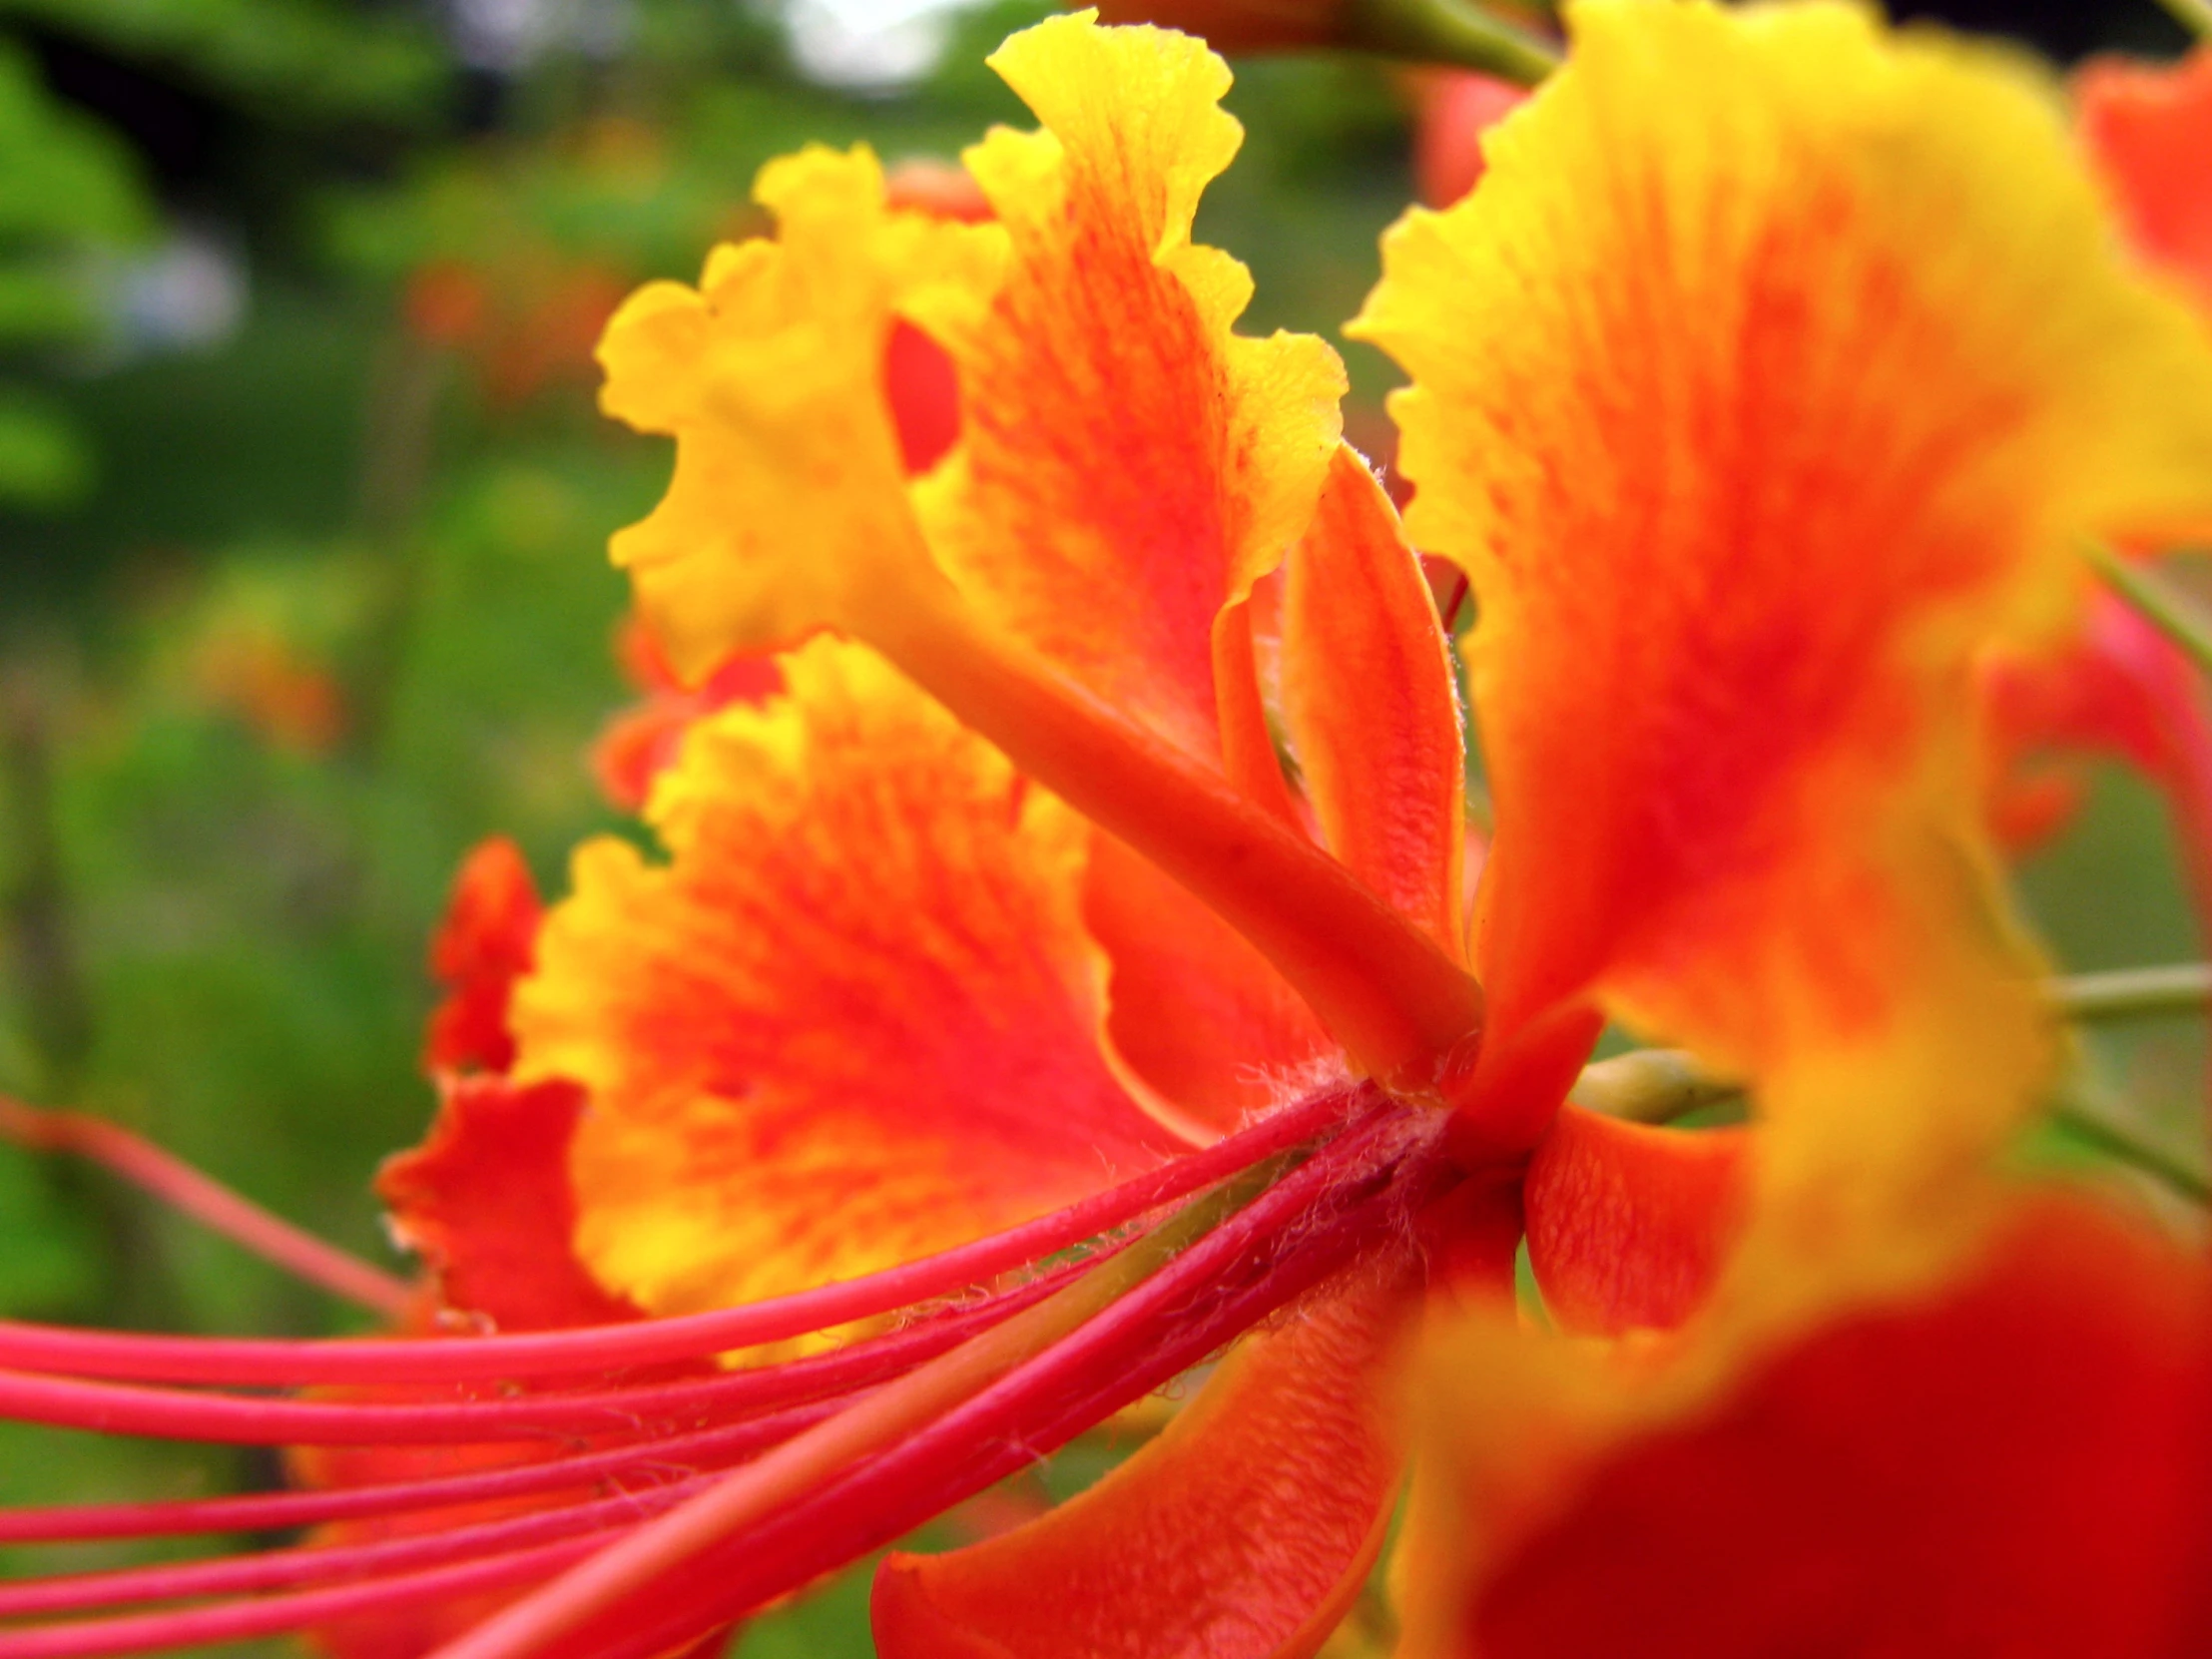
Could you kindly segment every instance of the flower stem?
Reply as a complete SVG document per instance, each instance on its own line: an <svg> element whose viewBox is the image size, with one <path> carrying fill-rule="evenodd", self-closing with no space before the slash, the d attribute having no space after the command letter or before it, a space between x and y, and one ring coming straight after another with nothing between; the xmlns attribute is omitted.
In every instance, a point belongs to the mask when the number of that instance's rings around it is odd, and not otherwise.
<svg viewBox="0 0 2212 1659"><path fill-rule="evenodd" d="M1471 70L1528 88L1539 84L1559 67L1560 57L1552 45L1461 0L1353 0L1344 13L1345 45L1410 61Z"/></svg>
<svg viewBox="0 0 2212 1659"><path fill-rule="evenodd" d="M2108 586L2182 651L2200 671L2212 675L2212 619L2166 577L2140 563L2127 560L2106 546L2090 545L2084 555ZM2212 0L2176 0L2176 4L2203 5L2208 18L2212 18Z"/></svg>
<svg viewBox="0 0 2212 1659"><path fill-rule="evenodd" d="M1694 1111L1742 1097L1743 1086L1706 1069L1685 1050L1644 1049L1586 1066L1569 1097L1576 1105L1627 1121L1653 1125L1673 1124ZM2147 969L2053 980L2049 991L2052 1003L2078 1019L2198 1009L2212 993L2212 966L2186 964L2173 969ZM2181 1159L2149 1143L2116 1120L2111 1111L2075 1089L2062 1095L2050 1114L2052 1122L2084 1144L2155 1179L2191 1202L2212 1206L2212 1182Z"/></svg>

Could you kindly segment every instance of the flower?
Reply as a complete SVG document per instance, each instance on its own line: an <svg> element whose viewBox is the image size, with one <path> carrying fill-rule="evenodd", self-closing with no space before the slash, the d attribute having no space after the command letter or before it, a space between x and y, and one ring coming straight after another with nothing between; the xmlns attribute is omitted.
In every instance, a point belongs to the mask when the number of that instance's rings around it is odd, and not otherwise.
<svg viewBox="0 0 2212 1659"><path fill-rule="evenodd" d="M1393 232L1360 331L1399 360L1407 521L1338 434L1342 368L1318 339L1234 333L1250 279L1190 234L1200 192L1236 149L1221 62L1188 38L1064 16L1013 37L992 61L1044 124L968 152L987 221L899 211L867 152L803 151L760 178L778 236L714 252L699 287L653 283L616 313L602 347L610 412L677 442L668 496L613 546L671 666L692 681L773 652L778 689L697 714L644 806L662 852L592 841L542 922L511 852L472 865L445 958L461 983L432 1055L477 1061L386 1189L454 1304L500 1320L500 1335L293 1348L15 1334L0 1354L93 1377L337 1382L402 1393L287 1401L0 1380L0 1407L149 1428L339 1444L578 1442L461 1473L259 1500L256 1525L527 1502L252 1564L283 1596L163 1618L162 1640L421 1613L553 1578L440 1650L448 1659L673 1652L872 1548L1243 1337L1176 1423L1085 1495L981 1545L884 1563L874 1609L885 1655L1311 1654L1369 1575L1399 1485L1390 1355L1423 1318L1421 1497L1400 1569L1416 1641L1573 1653L1622 1637L1555 1586L1602 1567L1640 1599L1677 1559L1621 1546L1623 1518L1689 1516L1827 1584L1878 1584L1896 1549L1777 1498L1759 1443L1867 1445L1893 1424L1941 1471L1932 1516L1979 1516L1970 1478L2087 1397L2109 1449L2186 1441L2202 1343L2194 1269L2108 1213L2021 1192L1994 1171L2057 1046L1984 825L1983 663L2056 642L2083 602L2082 537L2154 544L2212 523L2212 346L2199 319L2128 265L2041 86L2015 63L1818 1L1786 9L1584 0L1568 67L1492 132L1480 189ZM1757 1117L1745 1132L1666 1132L1564 1105L1609 1017L1745 1082ZM2188 1532L2188 1487L2058 1452L2049 1464L2087 1504L2144 1498L2128 1571L2098 1580L2123 1636L2149 1638ZM1467 574L1481 608L1466 667L1497 817L1468 917L1463 743L1447 645L1409 537ZM955 367L958 441L918 475L887 390L886 356L915 330ZM2020 1525L1958 1582L2010 1585L2081 1531ZM1522 1233L1567 1343L1519 1331L1504 1292ZM2014 1372L2029 1381L2016 1415L1960 1425L1961 1400ZM2124 1363L2069 1393L2069 1346ZM1847 1488L1864 1512L1913 1485Z"/></svg>

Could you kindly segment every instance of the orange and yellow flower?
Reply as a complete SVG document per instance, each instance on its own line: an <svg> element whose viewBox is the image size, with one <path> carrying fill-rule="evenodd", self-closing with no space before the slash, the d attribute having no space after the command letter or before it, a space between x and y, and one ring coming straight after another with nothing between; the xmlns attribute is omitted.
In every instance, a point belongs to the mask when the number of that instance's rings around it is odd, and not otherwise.
<svg viewBox="0 0 2212 1659"><path fill-rule="evenodd" d="M1497 1279L1520 1223L1560 1316L1597 1330L1683 1326L1669 1359L1578 1382L1625 1435L1790 1367L1808 1332L1923 1319L1987 1361L1959 1315L1901 1313L2019 1230L1996 1281L2096 1339L2034 1271L2050 1227L1985 1175L2052 1061L2033 954L2008 918L1983 828L1979 664L2055 642L2082 596L2081 538L2174 539L2212 520L2212 360L2200 324L2124 265L2045 93L2015 66L1942 41L1895 42L1843 7L1721 11L1599 3L1575 11L1572 66L1495 131L1481 190L1394 233L1361 331L1399 357L1410 535L1467 571L1482 612L1467 658L1498 822L1463 944L1461 743L1442 636L1405 538L1366 468L1332 443L1341 375L1319 342L1235 336L1243 274L1186 238L1197 191L1234 145L1214 60L1176 37L1062 19L1012 41L997 62L1046 123L969 154L993 219L957 228L891 213L869 160L813 153L763 176L782 239L715 257L701 290L647 289L609 329L609 408L678 439L678 479L660 513L616 544L652 622L695 669L735 652L783 650L780 697L702 719L648 808L670 861L587 847L516 1008L524 1075L579 1080L592 1104L571 1148L579 1253L599 1281L658 1314L693 1312L886 1267L1051 1210L1334 1079L1367 1073L1449 1131L1454 1196L1421 1212L1429 1261L1472 1258L1458 1301ZM1365 1401L1421 1269L1381 1245L1294 1325L1256 1342L1182 1424L1091 1495L980 1547L884 1569L877 1638L888 1653L1125 1653L1309 1651L1373 1559L1396 1467ZM1556 1116L1607 1015L1747 1081L1760 1116L1748 1144ZM960 373L960 441L925 477L906 479L878 364L896 325L927 329ZM1461 1438L1511 1440L1500 1380ZM2184 1354L2181 1315L2111 1340ZM1521 1338L1492 1372L1563 1363ZM2146 1259L2127 1268L2181 1298L2187 1277Z"/></svg>
<svg viewBox="0 0 2212 1659"><path fill-rule="evenodd" d="M991 60L1042 126L993 133L964 158L988 215L902 208L868 152L804 151L760 177L777 236L714 251L699 285L641 289L604 338L608 411L677 445L667 498L614 542L647 625L686 680L772 655L773 685L670 709L633 781L659 849L595 840L544 917L510 849L479 853L456 907L432 1063L451 1067L439 1129L384 1182L445 1297L507 1333L316 1359L314 1379L462 1389L271 1417L330 1436L574 1434L597 1472L705 1441L620 1524L523 1458L462 1485L482 1550L395 1590L408 1614L561 1576L437 1651L451 1659L672 1653L880 1544L1235 1341L1173 1426L1086 1494L980 1545L882 1563L873 1611L889 1659L1297 1659L1325 1643L1384 1546L1411 1428L1416 1492L1394 1574L1412 1654L2165 1652L2211 1519L2212 1296L2202 1264L2134 1219L2001 1173L2062 1048L1988 830L1991 783L2015 741L1991 678L2066 645L2086 608L2088 542L2154 549L2212 529L2212 332L2124 250L2048 88L2014 58L1885 27L1853 6L1580 0L1566 68L1489 132L1480 187L1393 230L1358 333L1398 360L1406 520L1341 434L1342 365L1318 338L1236 333L1250 277L1191 234L1200 195L1237 149L1222 62L1188 37L1062 16L1016 36ZM1753 1121L1731 1132L1651 1128L1569 1103L1609 1020L1744 1086ZM1469 857L1462 709L1417 546L1465 573L1480 612L1463 652L1495 833ZM957 380L952 446L919 453L897 405L895 355L937 351ZM1526 1329L1508 1291L1522 1241L1562 1338Z"/></svg>

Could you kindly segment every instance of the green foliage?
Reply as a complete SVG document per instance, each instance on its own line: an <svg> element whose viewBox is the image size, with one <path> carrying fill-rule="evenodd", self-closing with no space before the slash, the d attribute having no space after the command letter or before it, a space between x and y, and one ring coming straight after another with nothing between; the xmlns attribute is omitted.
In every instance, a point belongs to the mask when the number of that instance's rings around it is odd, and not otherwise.
<svg viewBox="0 0 2212 1659"><path fill-rule="evenodd" d="M102 127L50 98L24 52L0 38L0 352L11 355L85 341L95 322L89 290L90 260L143 234L149 215L130 156ZM22 384L0 377L0 503L50 508L82 497L92 478L91 455L80 434L51 399Z"/></svg>
<svg viewBox="0 0 2212 1659"><path fill-rule="evenodd" d="M12 19L84 39L291 121L373 117L419 120L426 114L444 67L425 18L410 7L349 5L339 0L0 0L0 22Z"/></svg>

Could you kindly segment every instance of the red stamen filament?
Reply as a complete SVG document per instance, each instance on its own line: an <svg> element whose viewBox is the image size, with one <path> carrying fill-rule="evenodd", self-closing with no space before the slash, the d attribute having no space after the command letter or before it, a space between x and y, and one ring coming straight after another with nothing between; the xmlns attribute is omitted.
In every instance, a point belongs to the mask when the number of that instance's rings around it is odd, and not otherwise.
<svg viewBox="0 0 2212 1659"><path fill-rule="evenodd" d="M406 1282L308 1234L130 1131L93 1115L40 1108L0 1095L0 1137L32 1150L69 1152L101 1166L301 1280L389 1319L401 1317L413 1297Z"/></svg>
<svg viewBox="0 0 2212 1659"><path fill-rule="evenodd" d="M165 1337L82 1331L0 1321L0 1366L102 1379L290 1386L335 1382L385 1383L507 1381L698 1359L796 1338L891 1313L981 1284L1119 1227L1315 1135L1344 1118L1356 1091L1328 1090L1286 1108L1223 1140L1029 1224L882 1272L715 1313L572 1331L459 1339L245 1340Z"/></svg>
<svg viewBox="0 0 2212 1659"><path fill-rule="evenodd" d="M1024 1307L1091 1265L1088 1261L1055 1269L1037 1283L1008 1290L971 1308L936 1315L912 1329L855 1344L835 1353L694 1381L589 1388L561 1393L397 1404L278 1399L110 1383L0 1371L0 1417L105 1432L235 1444L455 1444L699 1426L733 1410L760 1409L845 1393L933 1358Z"/></svg>
<svg viewBox="0 0 2212 1659"><path fill-rule="evenodd" d="M1337 1233L1314 1210L1334 1196L1380 1231L1402 1224L1402 1206L1375 1203L1392 1184L1411 1151L1434 1133L1426 1121L1409 1137L1404 1117L1387 1110L1371 1116L1070 1333L994 1375L988 1364L961 1374L958 1353L738 1471L437 1652L432 1659L612 1659L616 1651L662 1652L866 1551L1056 1445L1119 1405L1142 1395L1314 1283L1377 1234ZM1312 1242L1333 1239L1344 1249L1287 1273ZM1209 1300L1238 1323L1223 1329L1201 1316ZM707 1553L744 1531L743 1557ZM648 1595L658 1622L641 1632L639 1614Z"/></svg>
<svg viewBox="0 0 2212 1659"><path fill-rule="evenodd" d="M252 1601L0 1632L0 1659L81 1659L231 1640L522 1586L573 1566L599 1589L579 1600L562 1579L472 1636L484 1654L651 1655L710 1630L835 1566L1051 1448L1185 1369L1382 1238L1403 1235L1405 1213L1433 1173L1427 1121L1384 1104L1360 1116L1298 1168L1133 1286L1119 1246L1067 1263L967 1307L927 1314L907 1329L824 1356L699 1381L580 1389L554 1396L382 1406L257 1399L158 1389L98 1389L161 1401L164 1412L327 1410L394 1414L344 1421L417 1438L430 1421L479 1443L518 1430L615 1432L623 1442L513 1467L349 1490L0 1515L0 1539L81 1537L389 1515L465 1502L575 1492L563 1506L408 1538L287 1550L268 1556L33 1580L0 1590L0 1617L119 1601L274 1590ZM1343 1123L1350 1098L1338 1090L1260 1125ZM1246 1167L1296 1141L1281 1130L1236 1137ZM1029 1342L1017 1335L1088 1284L1086 1307ZM1137 1182L1062 1214L1103 1215L1159 1186ZM610 1632L599 1614L650 1590L650 1632L633 1605ZM722 1550L703 1572L702 1555L741 1530L748 1546L735 1569ZM292 1586L337 1574L368 1574L360 1583L303 1590ZM415 1348L471 1348L514 1339L460 1339ZM299 1439L291 1424L256 1439ZM38 1377L7 1382L94 1387ZM763 1417L764 1405L812 1402ZM1224 1160L1193 1154L1215 1176ZM688 1415L691 1432L660 1432ZM296 1344L310 1356L336 1345ZM596 1547L616 1527L623 1541Z"/></svg>
<svg viewBox="0 0 2212 1659"><path fill-rule="evenodd" d="M654 1482L722 1466L773 1443L838 1408L831 1398L726 1426L628 1441L603 1449L466 1474L320 1490L271 1492L214 1498L0 1510L0 1544L31 1544L220 1532L272 1531L557 1492L601 1481Z"/></svg>

